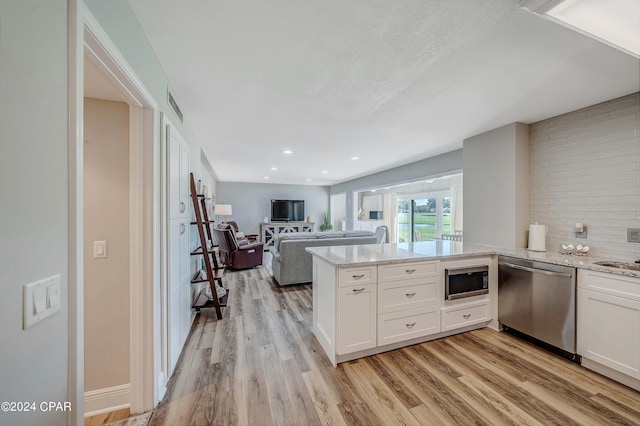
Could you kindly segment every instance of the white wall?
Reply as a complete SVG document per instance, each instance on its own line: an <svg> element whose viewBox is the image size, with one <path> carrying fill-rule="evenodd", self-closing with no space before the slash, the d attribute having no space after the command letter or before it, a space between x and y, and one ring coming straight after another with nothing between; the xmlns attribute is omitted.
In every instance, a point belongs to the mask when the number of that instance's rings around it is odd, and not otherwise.
<svg viewBox="0 0 640 426"><path fill-rule="evenodd" d="M84 98L84 251L85 339L85 391L91 391L129 383L130 344L129 267L130 254L129 213L129 107L126 103ZM106 240L108 244L108 258L93 259L93 241Z"/></svg>
<svg viewBox="0 0 640 426"><path fill-rule="evenodd" d="M220 182L217 183L216 203L231 204L233 209L233 214L229 219L237 222L241 231L248 233L254 233L259 234L259 226L265 216L271 218L271 199L292 199L305 201L305 216L311 216L312 220L316 224L315 229L319 230L323 212L329 210L329 187L319 186L267 184Z"/></svg>
<svg viewBox="0 0 640 426"><path fill-rule="evenodd" d="M189 145L192 159L191 170L197 179L206 176L208 172L202 170L202 163L200 159L201 146L190 126L189 113L181 106L184 117L184 123L182 123L170 107L168 103L167 90L171 85L151 46L148 41L145 34L127 0L111 0L106 2L102 0L84 0L84 2L114 43L157 102L161 111L165 113L178 128L179 132ZM178 94L172 89L173 96L180 106L180 99Z"/></svg>
<svg viewBox="0 0 640 426"><path fill-rule="evenodd" d="M0 200L0 307L0 401L68 401L69 388L68 277L68 164L67 115L68 107L67 56L67 2L63 0L0 0ZM56 274L61 274L61 311L27 330L22 330L22 285ZM26 413L0 413L0 425L43 425L66 424L69 412L36 412Z"/></svg>
<svg viewBox="0 0 640 426"><path fill-rule="evenodd" d="M529 158L528 125L520 123L513 123L464 140L463 152L464 164L463 184L464 202L463 209L465 242L491 245L509 248L519 248L526 247L529 216L528 196L529 188Z"/></svg>
<svg viewBox="0 0 640 426"><path fill-rule="evenodd" d="M628 243L626 237L626 228L640 228L640 94L636 93L530 125L531 155L531 179L530 212L531 220L548 225L547 250L559 250L560 245L567 242L589 244L592 255L633 260L640 260L640 244ZM575 222L581 222L588 226L588 239L576 239L573 230Z"/></svg>
<svg viewBox="0 0 640 426"><path fill-rule="evenodd" d="M342 223L344 219L346 219L347 214L346 207L346 196L343 192L343 194L339 194L331 195L330 204L332 218L333 228L335 230L342 230Z"/></svg>
<svg viewBox="0 0 640 426"><path fill-rule="evenodd" d="M354 205L354 193L367 189L412 182L428 177L441 176L455 172L460 172L463 167L463 159L462 150L457 150L436 156L424 159L408 164L383 171L335 185L330 188L331 195L342 192L346 193L347 229L353 229L354 224L353 220L358 207Z"/></svg>

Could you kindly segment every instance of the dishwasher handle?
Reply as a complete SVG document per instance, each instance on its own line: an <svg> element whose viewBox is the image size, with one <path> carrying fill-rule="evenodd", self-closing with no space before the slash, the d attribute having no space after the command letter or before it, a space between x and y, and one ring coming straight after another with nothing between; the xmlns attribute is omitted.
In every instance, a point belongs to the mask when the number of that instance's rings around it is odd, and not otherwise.
<svg viewBox="0 0 640 426"><path fill-rule="evenodd" d="M569 278L573 276L573 273L563 273L550 271L534 268L524 266L506 262L502 262L498 265L504 265L511 268L518 269L530 272L537 273L541 273L550 276L556 276L558 277Z"/></svg>

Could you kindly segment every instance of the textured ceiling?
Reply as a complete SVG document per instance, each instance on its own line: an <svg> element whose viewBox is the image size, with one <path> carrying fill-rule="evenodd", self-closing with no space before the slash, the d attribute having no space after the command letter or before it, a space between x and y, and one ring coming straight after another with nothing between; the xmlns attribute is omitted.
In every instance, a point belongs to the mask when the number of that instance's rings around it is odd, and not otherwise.
<svg viewBox="0 0 640 426"><path fill-rule="evenodd" d="M220 181L330 185L462 147L463 139L515 121L530 123L640 90L640 68L638 59L518 8L515 0L336 0L314 1L288 0L252 1L240 0L129 0L167 75L187 121L196 134Z"/></svg>

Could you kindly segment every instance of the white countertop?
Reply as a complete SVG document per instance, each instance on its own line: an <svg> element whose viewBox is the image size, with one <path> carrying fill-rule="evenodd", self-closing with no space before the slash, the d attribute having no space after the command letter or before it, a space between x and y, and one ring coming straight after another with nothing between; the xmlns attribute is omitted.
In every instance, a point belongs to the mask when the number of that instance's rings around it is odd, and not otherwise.
<svg viewBox="0 0 640 426"><path fill-rule="evenodd" d="M438 260L487 255L504 255L550 263L581 268L631 277L640 278L640 271L636 271L595 265L593 262L613 260L589 256L563 255L557 252L533 252L526 249L510 249L451 241L434 240L422 242L337 246L306 247L306 251L337 267L347 267L371 264L383 264L398 263L416 260Z"/></svg>

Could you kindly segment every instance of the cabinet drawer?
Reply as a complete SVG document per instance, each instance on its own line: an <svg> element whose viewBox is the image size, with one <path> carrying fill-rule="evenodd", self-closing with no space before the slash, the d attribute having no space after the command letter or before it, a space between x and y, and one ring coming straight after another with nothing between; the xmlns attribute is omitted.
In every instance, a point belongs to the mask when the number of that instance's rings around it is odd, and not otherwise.
<svg viewBox="0 0 640 426"><path fill-rule="evenodd" d="M374 265L370 267L339 269L339 287L346 286L368 284L377 282L377 269Z"/></svg>
<svg viewBox="0 0 640 426"><path fill-rule="evenodd" d="M490 319L489 314L489 302L483 302L479 304L462 305L443 309L442 312L442 331L446 331L464 327L473 324L487 321Z"/></svg>
<svg viewBox="0 0 640 426"><path fill-rule="evenodd" d="M380 314L421 307L425 307L437 303L437 286L438 280L436 276L433 277L378 283L378 313Z"/></svg>
<svg viewBox="0 0 640 426"><path fill-rule="evenodd" d="M581 288L598 292L640 301L640 279L636 278L587 270L579 269L578 274L578 287Z"/></svg>
<svg viewBox="0 0 640 426"><path fill-rule="evenodd" d="M431 308L420 308L384 314L378 316L378 346L382 346L440 332L440 316L436 306Z"/></svg>
<svg viewBox="0 0 640 426"><path fill-rule="evenodd" d="M422 262L418 263L405 263L393 265L388 265L378 266L379 281L390 281L404 279L409 279L437 275L438 271L438 267L437 262Z"/></svg>

